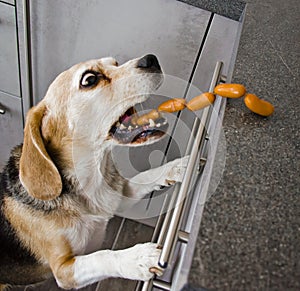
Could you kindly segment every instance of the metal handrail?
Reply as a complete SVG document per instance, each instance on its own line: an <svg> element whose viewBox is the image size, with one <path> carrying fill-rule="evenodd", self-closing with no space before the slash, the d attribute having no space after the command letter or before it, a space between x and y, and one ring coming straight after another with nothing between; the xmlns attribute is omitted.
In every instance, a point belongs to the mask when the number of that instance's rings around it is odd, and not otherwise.
<svg viewBox="0 0 300 291"><path fill-rule="evenodd" d="M194 175L197 159L206 139L206 130L211 114L212 109L211 106L203 109L201 120L197 117L195 118L191 134L185 154L190 156L182 183L175 186L169 205L167 213L164 216L165 207L163 207L162 212L158 219L152 239L152 241L157 241L158 244L162 246L162 251L158 263L161 268L166 269L171 259L177 241L180 241L184 243L188 243L188 234L179 230L180 225L182 220L186 204L186 198L189 192L192 178ZM213 93L214 88L219 81L221 70L223 63L217 61L214 71L210 86L209 91ZM135 289L145 291L150 290L151 287L156 285L157 280L153 279L146 282L140 282Z"/></svg>

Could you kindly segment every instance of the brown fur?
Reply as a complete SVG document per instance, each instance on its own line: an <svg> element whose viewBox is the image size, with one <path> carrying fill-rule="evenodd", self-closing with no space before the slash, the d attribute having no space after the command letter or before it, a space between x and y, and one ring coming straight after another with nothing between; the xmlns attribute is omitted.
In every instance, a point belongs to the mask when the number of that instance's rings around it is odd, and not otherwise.
<svg viewBox="0 0 300 291"><path fill-rule="evenodd" d="M22 154L20 162L20 178L23 185L29 193L37 199L48 200L54 199L61 194L62 184L60 175L57 169L46 150L41 134L41 124L46 108L41 102L39 105L31 109L27 116L27 121L24 132L23 154Z"/></svg>
<svg viewBox="0 0 300 291"><path fill-rule="evenodd" d="M43 277L45 278L51 276L51 271L59 279L63 279L64 283L69 282L66 287L76 285L72 280L73 276L72 264L75 260L72 251L71 247L65 237L59 234L59 230L73 224L71 217L76 217L75 211L62 208L54 213L46 214L42 212L39 213L22 204L11 198L6 198L5 201L4 213L10 222L22 244L30 251L41 264L45 264ZM36 277L41 269L34 269L31 277Z"/></svg>
<svg viewBox="0 0 300 291"><path fill-rule="evenodd" d="M95 140L101 144L108 141L110 128L126 110L140 100L127 98L121 94L137 96L134 81L128 88L129 92L125 94L123 88L115 96L112 92L113 77L117 80L132 71L140 72L136 65L137 59L118 71L113 62L104 69L105 64L95 59L83 64L76 65L60 75L50 86L45 98L28 112L24 132L24 143L12 151L11 159L1 175L0 204L0 238L5 238L4 248L0 244L0 255L6 256L0 263L0 291L8 284L31 284L47 279L53 274L62 288L77 288L74 276L74 268L75 256L83 255L90 235L94 227L105 225L117 208L126 183L125 179L118 174L109 152L104 145L101 154L101 163L89 164L84 165L79 179L75 169L72 150L75 146L79 154L93 150L94 141L90 142L90 135L85 132L86 127L93 127L101 118L90 121L88 110L80 124L81 134L78 139L74 138L74 125L82 107L87 108L92 112L94 103L81 102L86 97L98 102L98 107L103 106L102 116L106 114L104 108L114 108L114 115L110 114L103 130ZM79 82L80 76L90 69L97 71L102 77L93 89L83 88ZM86 184L84 189L80 182L82 175ZM151 79L151 84L157 85L157 81ZM94 96L89 94L89 90L96 92ZM71 112L68 117L66 112L69 107ZM100 169L103 179L98 178ZM146 68L141 68L142 74ZM84 163L87 156L83 156ZM69 125L70 118L73 123ZM71 102L71 97L76 100Z"/></svg>

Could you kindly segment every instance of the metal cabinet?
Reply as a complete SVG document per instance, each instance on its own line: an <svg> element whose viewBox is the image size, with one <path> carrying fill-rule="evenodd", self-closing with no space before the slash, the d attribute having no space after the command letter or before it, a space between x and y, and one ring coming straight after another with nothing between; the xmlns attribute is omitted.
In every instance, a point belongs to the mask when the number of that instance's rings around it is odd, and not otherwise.
<svg viewBox="0 0 300 291"><path fill-rule="evenodd" d="M10 148L22 141L23 117L30 106L35 104L43 98L49 85L58 74L73 64L87 59L113 55L120 63L147 53L157 54L165 74L165 81L155 95L142 105L144 110L155 108L165 97L183 97L189 100L203 91L212 90L220 79L230 81L242 24L207 11L173 0L110 0L93 0L85 2L80 0L15 0L6 0L7 4L0 0L0 72L6 79L0 77L0 114L0 156L0 168L8 157ZM167 266L164 276L151 282L148 286L138 283L135 290L180 290L187 281L189 271L205 201L216 182L215 165L217 149L221 134L221 123L226 102L224 98L218 98L212 109L194 113L187 110L178 115L170 114L168 120L170 125L167 137L159 142L149 146L136 148L116 147L113 151L112 157L121 174L127 178L140 171L160 165L163 159L170 160L191 152L193 164L189 162L190 175L180 187L154 194L150 200L144 199L132 207L118 212L118 217L109 224L107 238L104 244L105 248L122 248L152 238L154 242L166 237L162 244L165 255L159 259L162 266ZM81 290L114 290L119 289L134 290L137 282L111 279ZM168 201L163 197L182 197L181 193L188 193L186 207L178 210L169 211L166 219L160 214L167 210ZM53 280L36 286L31 290L60 290ZM184 205L181 200L176 198L174 205ZM97 231L92 243L98 246ZM132 231L133 224L140 231Z"/></svg>
<svg viewBox="0 0 300 291"><path fill-rule="evenodd" d="M0 170L2 169L9 157L11 149L22 142L23 134L23 114L21 92L20 85L18 47L17 33L16 10L14 1L5 1L6 3L0 1Z"/></svg>
<svg viewBox="0 0 300 291"><path fill-rule="evenodd" d="M22 106L21 99L17 97L0 92L0 158L0 170L4 165L4 164L8 158L10 153L11 148L21 143L23 137Z"/></svg>
<svg viewBox="0 0 300 291"><path fill-rule="evenodd" d="M16 25L15 8L14 6L3 3L0 2L0 77L0 90L14 95L16 96L20 96L20 87L19 76L18 61L17 38Z"/></svg>

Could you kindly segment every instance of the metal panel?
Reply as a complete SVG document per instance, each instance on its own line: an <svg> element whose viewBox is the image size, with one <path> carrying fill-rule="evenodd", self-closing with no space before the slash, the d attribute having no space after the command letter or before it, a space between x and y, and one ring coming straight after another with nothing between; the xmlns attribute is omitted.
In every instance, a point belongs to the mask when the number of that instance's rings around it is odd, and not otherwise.
<svg viewBox="0 0 300 291"><path fill-rule="evenodd" d="M162 96L175 97L183 97L198 54L199 48L205 33L211 13L174 0L137 0L123 1L119 0L109 1L89 1L87 5L78 0L73 1L71 7L68 1L51 1L31 0L31 8L32 52L34 91L35 103L43 97L47 88L56 75L73 64L89 58L98 58L102 56L112 55L121 63L129 59L141 56L147 53L155 53L159 59L166 76L164 84L157 93ZM161 164L169 139L166 138L160 142L144 148L140 147L134 148L119 147L114 150L114 160L121 173L127 178L150 167L155 167ZM164 99L157 97L151 99L144 104L144 108L156 108ZM147 217L144 206L140 207L135 206L135 210L142 210L134 215L132 211L121 214L133 217L140 217L139 213L144 213L143 217ZM169 135L176 121L176 115L170 115L168 119L170 124ZM180 156L180 150L174 150L168 159Z"/></svg>
<svg viewBox="0 0 300 291"><path fill-rule="evenodd" d="M113 56L121 63L129 59L141 56L147 53L153 53L158 56L165 73L185 80L189 77L210 16L209 12L172 0L130 0L126 1L118 0L109 1L99 0L93 0L86 2L79 0L73 0L71 6L68 0L55 0L49 1L31 0L31 19L34 89L35 102L40 100L44 95L49 84L58 74L73 64L91 58L99 58L105 56ZM186 88L172 91L180 96L180 91Z"/></svg>
<svg viewBox="0 0 300 291"><path fill-rule="evenodd" d="M23 110L24 118L30 108L33 104L32 99L32 95L31 88L32 90L31 73L31 63L30 48L31 50L30 43L31 45L30 38L30 30L28 25L30 16L29 13L28 0L17 0L16 3L17 32L18 36L19 56L20 75L22 102L23 106Z"/></svg>
<svg viewBox="0 0 300 291"><path fill-rule="evenodd" d="M20 97L19 71L18 66L17 36L16 38L16 28L15 7L4 3L0 3L0 77L0 90Z"/></svg>
<svg viewBox="0 0 300 291"><path fill-rule="evenodd" d="M0 150L0 171L8 159L10 154L11 149L15 146L21 143L23 139L23 129L22 106L22 101L20 98L6 94L7 93L0 92L0 108L5 111L0 114L0 141L1 145Z"/></svg>
<svg viewBox="0 0 300 291"><path fill-rule="evenodd" d="M187 95L186 99L189 100L203 92L207 91L209 87L216 62L221 61L223 62L223 74L227 75L232 73L233 67L231 67L231 63L235 61L235 54L233 55L235 47L236 37L238 34L240 26L238 22L229 19L215 14L206 39L198 62ZM181 112L180 118L184 121L184 127L180 125L176 127L176 131L174 135L174 140L178 140L182 139L187 141L189 137L190 131L186 130L186 128L192 128L193 121L192 117L196 115L200 118L203 111L198 111L193 113L187 110ZM170 146L170 152L174 151L179 145L173 142ZM181 146L183 146L185 151L186 144Z"/></svg>

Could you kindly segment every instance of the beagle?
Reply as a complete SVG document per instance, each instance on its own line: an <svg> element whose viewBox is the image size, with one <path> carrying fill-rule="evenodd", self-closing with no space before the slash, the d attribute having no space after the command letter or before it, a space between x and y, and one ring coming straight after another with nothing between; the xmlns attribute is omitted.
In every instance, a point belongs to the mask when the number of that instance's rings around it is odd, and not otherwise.
<svg viewBox="0 0 300 291"><path fill-rule="evenodd" d="M108 220L112 218L124 197L141 199L149 192L182 180L188 159L187 157L177 159L161 166L138 174L132 178L126 179L119 174L112 160L111 150L114 145L137 146L150 144L162 138L168 126L166 120L161 116L155 123L138 126L131 124L132 115L137 113L133 106L146 100L152 92L160 86L163 80L163 75L157 58L153 55L147 55L119 66L113 58L105 58L83 62L72 67L58 76L49 87L45 97L27 113L23 145L14 148L8 162L1 175L0 184L0 291L9 285L24 285L36 283L54 276L58 286L65 289L80 288L109 277L120 277L135 280L149 280L153 275L153 270L159 270L157 265L160 251L154 243L138 244L125 250L101 250L85 255L85 250L90 236L96 228L105 236L105 230Z"/></svg>

